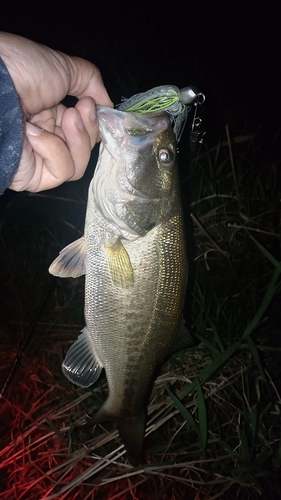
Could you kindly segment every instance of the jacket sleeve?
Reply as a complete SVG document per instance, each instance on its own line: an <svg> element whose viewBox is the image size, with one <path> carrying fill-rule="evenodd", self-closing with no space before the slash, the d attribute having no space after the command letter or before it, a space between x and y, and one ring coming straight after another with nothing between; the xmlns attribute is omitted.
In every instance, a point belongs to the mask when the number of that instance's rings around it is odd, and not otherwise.
<svg viewBox="0 0 281 500"><path fill-rule="evenodd" d="M19 98L8 70L0 57L0 195L9 186L16 171L20 160L23 146L24 136L24 125L22 112Z"/></svg>

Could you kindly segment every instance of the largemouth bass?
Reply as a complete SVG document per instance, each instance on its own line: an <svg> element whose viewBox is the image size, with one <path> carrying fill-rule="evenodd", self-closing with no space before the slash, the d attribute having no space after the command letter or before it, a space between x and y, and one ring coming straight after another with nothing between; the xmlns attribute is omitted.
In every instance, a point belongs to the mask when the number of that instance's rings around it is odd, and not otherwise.
<svg viewBox="0 0 281 500"><path fill-rule="evenodd" d="M91 422L98 423L107 420L115 420L130 461L135 466L140 460L145 429L146 405L149 389L156 367L168 353L180 331L187 276L187 268L176 156L176 140L167 114L138 115L99 106L98 111L100 133L102 140L98 162L89 190L84 236L66 247L48 269L53 275L63 277L75 277L85 274L85 313L86 327L67 353L63 365L63 372L70 381L83 387L88 387L96 381L104 367L109 387L108 398Z"/></svg>

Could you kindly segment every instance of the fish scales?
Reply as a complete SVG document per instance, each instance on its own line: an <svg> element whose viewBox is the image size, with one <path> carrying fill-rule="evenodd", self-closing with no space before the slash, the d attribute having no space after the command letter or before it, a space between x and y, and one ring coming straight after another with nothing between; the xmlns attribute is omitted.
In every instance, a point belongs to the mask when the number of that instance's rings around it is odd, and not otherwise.
<svg viewBox="0 0 281 500"><path fill-rule="evenodd" d="M152 230L143 239L124 244L128 252L134 273L134 284L132 288L115 291L108 269L104 264L104 255L100 256L99 280L95 278L96 274L91 272L91 266L95 266L96 273L99 259L99 248L95 252L95 261L89 263L89 271L86 275L86 321L100 360L106 371L109 388L109 398L107 402L107 409L112 408L116 417L128 413L138 413L138 405L142 406L152 376L157 364L161 362L173 340L165 338L172 332L180 330L181 312L185 286L182 276L185 272L185 251L181 235L182 223L180 216L174 216L172 220L163 225ZM100 294L100 289L106 290L106 294ZM100 331L107 332L101 338ZM97 308L99 312L98 319L96 315ZM95 303L90 299L96 297ZM137 376L137 384L133 379Z"/></svg>
<svg viewBox="0 0 281 500"><path fill-rule="evenodd" d="M120 436L124 443L131 463L136 465L140 459L145 426L146 405L149 388L156 368L168 353L180 330L187 277L187 264L183 231L183 225L176 160L176 143L167 115L139 116L107 108L100 108L98 112L102 142L97 167L89 188L84 237L65 248L50 267L50 273L64 277L85 274L85 314L86 326L67 354L63 364L63 372L73 382L86 388L96 381L102 369L105 369L109 390L108 398L92 420L92 424L111 419L116 421Z"/></svg>

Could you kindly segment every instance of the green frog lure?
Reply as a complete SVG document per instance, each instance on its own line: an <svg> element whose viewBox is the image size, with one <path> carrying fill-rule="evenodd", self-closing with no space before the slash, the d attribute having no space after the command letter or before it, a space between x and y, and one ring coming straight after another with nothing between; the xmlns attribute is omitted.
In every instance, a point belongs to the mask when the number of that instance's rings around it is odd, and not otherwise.
<svg viewBox="0 0 281 500"><path fill-rule="evenodd" d="M119 110L138 114L155 113L165 111L170 115L171 121L177 142L179 141L186 123L189 112L194 106L194 113L191 127L190 142L190 148L193 152L199 143L202 143L204 134L202 124L202 120L199 116L198 111L198 107L205 102L205 97L196 87L190 86L184 88L180 90L178 87L170 85L162 85L145 92L137 94L127 99L123 98L121 103L117 107Z"/></svg>

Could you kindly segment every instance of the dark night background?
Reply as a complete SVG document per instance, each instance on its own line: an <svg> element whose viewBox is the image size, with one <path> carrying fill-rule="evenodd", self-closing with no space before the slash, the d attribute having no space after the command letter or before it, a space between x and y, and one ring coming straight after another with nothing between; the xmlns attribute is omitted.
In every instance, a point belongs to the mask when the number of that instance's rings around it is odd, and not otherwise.
<svg viewBox="0 0 281 500"><path fill-rule="evenodd" d="M280 114L279 39L278 15L269 2L264 3L215 1L211 2L188 1L182 2L137 1L129 2L108 0L100 1L93 0L68 3L61 0L20 2L16 0L1 0L0 29L22 35L62 51L90 59L100 67L106 86L113 101L117 104L122 94L126 97L160 84L174 84L181 88L190 84L196 85L207 96L206 111L207 144L225 136L225 124L229 125L231 134L256 132L260 126L267 133L272 144L279 127Z"/></svg>
<svg viewBox="0 0 281 500"><path fill-rule="evenodd" d="M242 163L241 178L251 170L251 175L245 183L252 198L252 178L262 183L269 164L274 171L274 188L280 178L280 82L280 15L271 2L234 1L142 0L84 0L68 2L61 0L0 0L0 30L18 34L66 53L86 58L96 64L101 71L105 85L113 102L118 105L122 96L128 97L160 85L171 84L181 88L194 84L206 97L203 113L205 132L204 143L211 148L219 142L226 140L226 124L232 138L243 135L255 135L259 146L253 150L253 163ZM56 191L37 195L7 191L0 197L0 254L2 262L0 277L0 310L3 338L11 348L5 361L0 391L8 373L16 352L27 332L32 333L32 324L46 298L43 320L46 324L58 321L56 316L66 317L70 325L83 324L83 290L74 284L67 291L65 302L59 309L56 300L64 290L58 279L48 299L49 282L48 267L60 249L81 236L83 230L87 189L97 157L97 148L83 180L58 187ZM180 173L186 181L190 156L188 149L188 130L185 130L179 146ZM269 337L279 345L279 337L271 332L280 332L280 294L275 300ZM262 273L258 263L246 269L250 261L241 244L241 261L245 267L245 276L252 273L254 282ZM190 214L189 196L193 184L186 182L184 186L185 196L183 203ZM269 250L280 261L280 242L275 239ZM264 182L264 213L270 211L268 201L271 195ZM277 352L273 368L280 384L280 357ZM226 278L230 282L226 268L218 267L217 277ZM280 206L276 212L276 233L280 233ZM48 346L53 337L46 332L43 340ZM275 199L280 200L280 186L276 186ZM41 340L34 339L34 346L41 345ZM194 285L190 270L190 289ZM33 360L28 352L27 364ZM54 355L57 371L60 365ZM256 291L263 295L264 289ZM255 159L259 153L261 161Z"/></svg>

